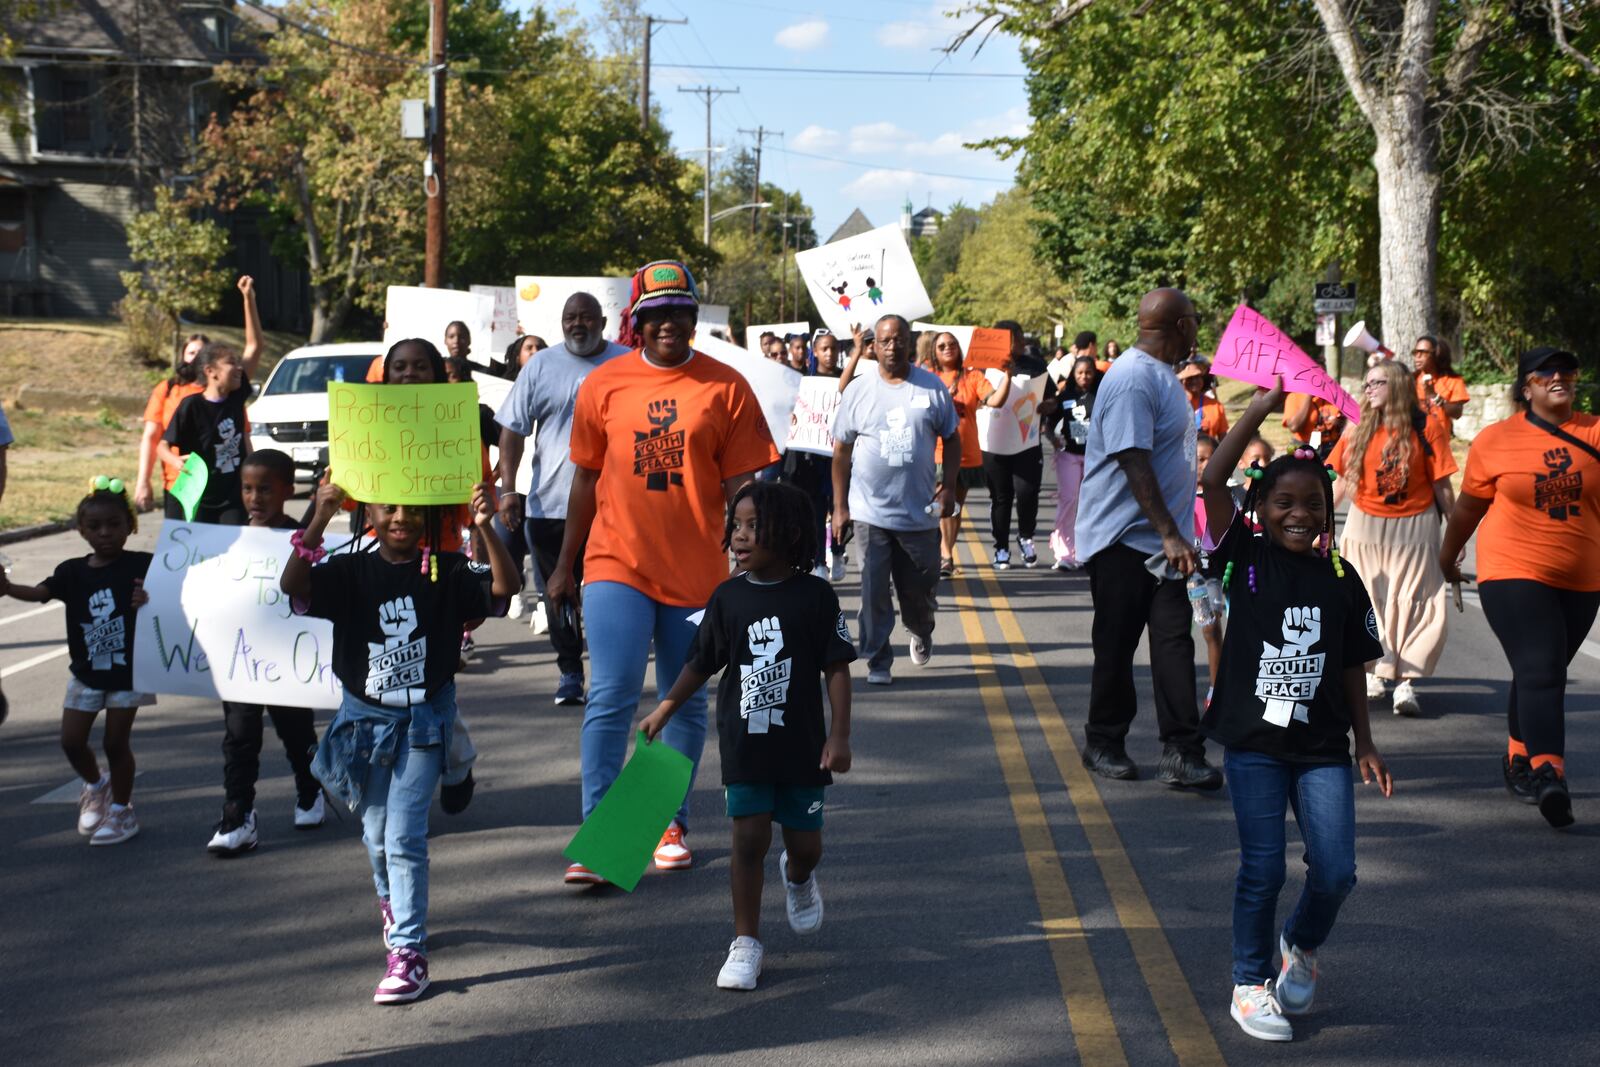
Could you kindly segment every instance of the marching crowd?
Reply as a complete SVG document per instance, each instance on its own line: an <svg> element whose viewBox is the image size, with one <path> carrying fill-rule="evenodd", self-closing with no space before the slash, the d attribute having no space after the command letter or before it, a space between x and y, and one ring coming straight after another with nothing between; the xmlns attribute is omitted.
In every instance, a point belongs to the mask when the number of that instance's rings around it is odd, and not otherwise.
<svg viewBox="0 0 1600 1067"><path fill-rule="evenodd" d="M1450 440L1467 395L1443 340L1420 337L1407 363L1383 358L1367 367L1355 423L1326 399L1262 388L1231 421L1197 343L1201 317L1183 292L1157 288L1138 307L1138 337L1125 349L1085 331L1047 361L1016 322L1002 373L971 369L954 333L914 334L907 320L888 314L844 340L829 333L761 338L766 357L840 383L832 458L778 449L752 388L735 368L694 351L699 293L684 264L660 260L638 270L618 343L593 295L567 300L559 343L519 337L495 369L514 384L483 430L483 479L465 505L350 500L325 479L304 517L286 515L296 484L289 456L250 448L244 407L262 350L253 283L242 278L247 339L242 353L194 335L149 400L136 481L98 477L77 508L77 529L91 549L34 585L4 580L0 593L65 603L71 674L62 716L61 745L82 783L78 830L99 846L134 837L132 722L154 696L134 690L128 651L150 553L128 550L158 462L167 488L194 455L210 472L194 520L291 530L281 585L298 612L331 620L342 705L318 736L310 709L224 704L222 813L207 847L228 856L257 847L254 797L266 718L271 720L295 775L297 828L321 825L328 796L360 815L388 962L375 1001L410 1002L427 989L428 815L436 791L447 814L471 803L476 753L456 699L474 628L521 599L525 561L559 667L555 703L582 707L580 812L587 818L621 772L651 655L659 701L638 727L698 765L711 723L705 686L719 674L715 723L731 837L734 938L716 984L752 990L761 976L760 901L774 821L789 926L809 935L824 919L818 877L827 786L851 768L851 661L862 658L868 685L894 685L896 614L914 666L932 660L940 583L958 572L954 549L970 488L987 486L993 568L1034 567L1045 443L1052 449L1058 501L1048 540L1056 570L1088 573L1094 658L1081 758L1107 779L1140 775L1124 743L1138 706L1133 659L1146 634L1160 745L1157 779L1180 788L1229 789L1241 839L1233 918L1232 1015L1255 1038L1290 1040L1290 1017L1312 1008L1319 952L1355 879L1355 778L1391 793L1393 779L1369 731L1369 700L1412 715L1446 641L1448 592L1475 532L1481 604L1510 664L1505 786L1557 828L1573 822L1564 764L1565 672L1600 608L1600 419L1574 410L1577 357L1545 347L1520 356L1516 414L1478 434L1459 473ZM442 352L425 338L396 342L367 376L376 383L421 385L470 378L468 328L452 322ZM976 417L1043 375L1037 442L1012 455L984 451ZM1306 884L1286 924L1276 922L1291 808L1307 847ZM653 853L659 870L692 868L687 797ZM852 629L834 590L854 554L861 606ZM1296 440L1279 455L1258 431L1275 416ZM1195 629L1208 647L1210 693L1197 692ZM330 553L323 536L347 520L354 539ZM564 881L593 886L603 876L573 862ZM103 770L89 730L104 709Z"/></svg>

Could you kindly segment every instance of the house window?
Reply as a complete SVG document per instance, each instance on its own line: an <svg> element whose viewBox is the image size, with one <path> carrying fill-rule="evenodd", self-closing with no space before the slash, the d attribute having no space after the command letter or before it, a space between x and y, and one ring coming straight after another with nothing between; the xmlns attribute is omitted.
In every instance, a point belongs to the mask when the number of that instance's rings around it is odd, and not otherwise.
<svg viewBox="0 0 1600 1067"><path fill-rule="evenodd" d="M85 77L63 76L60 81L59 111L61 139L64 147L73 148L89 148L93 138L91 101L92 91L90 81Z"/></svg>

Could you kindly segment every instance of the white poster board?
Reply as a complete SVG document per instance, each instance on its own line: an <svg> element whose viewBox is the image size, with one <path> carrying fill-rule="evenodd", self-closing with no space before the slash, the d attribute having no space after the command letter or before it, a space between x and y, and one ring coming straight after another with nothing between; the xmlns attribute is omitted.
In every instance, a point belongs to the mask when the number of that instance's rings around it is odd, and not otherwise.
<svg viewBox="0 0 1600 1067"><path fill-rule="evenodd" d="M519 336L515 286L497 286L471 285L468 290L475 294L488 296L494 301L488 349L493 359L500 360L511 343ZM476 333L474 339L474 349L478 348Z"/></svg>
<svg viewBox="0 0 1600 1067"><path fill-rule="evenodd" d="M150 602L136 614L132 683L138 691L294 707L337 708L343 691L332 670L332 625L328 620L294 615L287 596L278 588L282 568L292 553L289 530L177 522L165 520L143 585ZM330 551L348 541L348 537L326 537L325 544Z"/></svg>
<svg viewBox="0 0 1600 1067"><path fill-rule="evenodd" d="M825 377L807 377L802 379L795 401L786 447L798 451L831 456L834 448L831 426L842 396L837 378Z"/></svg>
<svg viewBox="0 0 1600 1067"><path fill-rule="evenodd" d="M933 308L899 225L887 225L832 243L795 253L796 265L821 316L835 335L850 338L853 323L868 328L885 314L898 314L910 321L932 313Z"/></svg>
<svg viewBox="0 0 1600 1067"><path fill-rule="evenodd" d="M729 329L731 309L730 305L710 304L701 304L698 313L698 323L701 328L719 327L726 333Z"/></svg>
<svg viewBox="0 0 1600 1067"><path fill-rule="evenodd" d="M537 335L550 345L560 344L563 338L561 318L565 303L574 293L587 292L598 300L606 322L603 332L606 339L614 342L619 338L630 304L632 277L517 276L515 284L517 317L525 334Z"/></svg>
<svg viewBox="0 0 1600 1067"><path fill-rule="evenodd" d="M734 368L746 379L757 397L779 453L785 451L797 393L804 379L799 373L781 364L760 357L702 331L698 331L693 340L694 349Z"/></svg>
<svg viewBox="0 0 1600 1067"><path fill-rule="evenodd" d="M397 341L412 338L426 339L435 345L442 354L448 355L445 346L445 331L450 322L459 320L467 325L471 333L470 361L486 366L491 359L498 359L503 352L494 350L492 341L494 306L493 298L487 294L423 287L389 286L386 293L384 344L386 349Z"/></svg>
<svg viewBox="0 0 1600 1067"><path fill-rule="evenodd" d="M999 455L1013 455L1040 444L1041 420L1037 410L1044 393L1047 380L1045 376L1014 375L1006 402L997 408L980 406L976 414L980 444L983 451ZM984 372L991 384L997 387L1005 380L1003 372L991 369Z"/></svg>
<svg viewBox="0 0 1600 1067"><path fill-rule="evenodd" d="M745 349L760 356L760 338L763 333L770 332L774 334L781 340L792 334L798 334L806 336L809 344L811 327L809 322L776 323L747 326Z"/></svg>

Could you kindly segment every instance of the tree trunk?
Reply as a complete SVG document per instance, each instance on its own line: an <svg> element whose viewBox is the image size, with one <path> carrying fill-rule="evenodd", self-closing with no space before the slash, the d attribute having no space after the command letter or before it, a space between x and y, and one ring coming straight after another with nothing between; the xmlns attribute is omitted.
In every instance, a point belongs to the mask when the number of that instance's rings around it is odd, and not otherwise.
<svg viewBox="0 0 1600 1067"><path fill-rule="evenodd" d="M1396 128L1379 131L1373 160L1377 175L1380 242L1381 334L1374 331L1409 367L1412 342L1423 334L1437 334L1438 324L1436 290L1441 191L1441 178L1425 125L1396 122Z"/></svg>

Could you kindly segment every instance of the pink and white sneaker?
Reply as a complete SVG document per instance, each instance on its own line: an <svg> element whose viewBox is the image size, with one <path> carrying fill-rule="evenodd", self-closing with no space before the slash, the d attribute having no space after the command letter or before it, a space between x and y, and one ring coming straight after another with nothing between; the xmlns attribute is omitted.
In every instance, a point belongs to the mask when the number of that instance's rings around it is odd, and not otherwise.
<svg viewBox="0 0 1600 1067"><path fill-rule="evenodd" d="M394 949L389 953L386 975L376 988L373 999L375 1003L383 1004L412 1002L419 997L430 985L426 957L412 949L403 947Z"/></svg>
<svg viewBox="0 0 1600 1067"><path fill-rule="evenodd" d="M393 948L390 939L395 923L392 907L389 899L380 897L379 901L382 924L382 935L385 948Z"/></svg>

